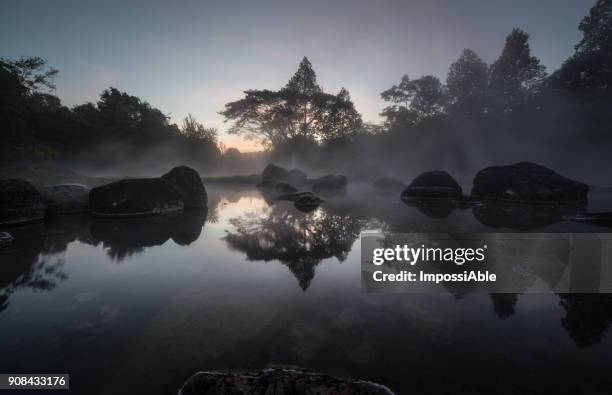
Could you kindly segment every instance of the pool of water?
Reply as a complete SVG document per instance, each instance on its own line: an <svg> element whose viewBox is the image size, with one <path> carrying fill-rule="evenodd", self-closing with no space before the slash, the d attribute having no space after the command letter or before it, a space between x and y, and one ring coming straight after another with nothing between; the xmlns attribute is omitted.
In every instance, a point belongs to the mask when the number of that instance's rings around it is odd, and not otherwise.
<svg viewBox="0 0 612 395"><path fill-rule="evenodd" d="M611 393L612 340L608 332L612 319L612 299L609 295L501 294L370 294L361 292L359 235L363 230L442 232L530 231L547 232L606 232L612 229L562 220L557 209L503 207L489 208L428 208L407 206L395 197L378 196L360 188L351 189L346 197L331 198L315 212L301 213L288 202L275 202L257 191L209 188L209 209L159 218L110 220L81 215L65 216L48 222L9 229L16 239L11 247L0 251L0 373L70 373L72 394L174 394L185 379L198 370L227 369L232 370L259 369L272 365L298 366L335 375L367 379L384 384L398 393L531 393ZM591 210L605 210L610 196L603 192L589 203Z"/></svg>

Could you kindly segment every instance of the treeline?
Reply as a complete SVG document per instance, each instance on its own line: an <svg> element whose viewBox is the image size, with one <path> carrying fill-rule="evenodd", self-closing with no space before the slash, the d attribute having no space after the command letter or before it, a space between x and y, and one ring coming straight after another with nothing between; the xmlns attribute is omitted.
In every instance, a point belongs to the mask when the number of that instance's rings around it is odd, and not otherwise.
<svg viewBox="0 0 612 395"><path fill-rule="evenodd" d="M432 74L415 78L404 75L396 84L380 93L388 105L380 112L386 121L381 125L372 125L363 121L345 88L336 93L328 93L319 85L311 63L305 57L294 76L279 90L247 90L243 98L227 104L221 113L231 125L229 132L259 141L267 151L262 156L244 155L234 149L224 150L217 142L216 130L207 128L189 115L180 126L170 123L168 116L144 101L113 88L104 91L97 102L66 108L53 93L53 77L58 73L39 58L1 59L0 67L0 161L14 163L20 160L57 160L102 167L114 166L124 169L131 164L148 167L187 163L205 172L258 172L268 154L272 162L321 172L340 171L349 175L362 177L386 175L406 178L432 168L446 168L460 178L483 166L505 162L528 160L542 163L574 177L609 184L606 174L612 137L612 0L598 0L578 27L583 35L573 54L554 72L548 73L530 48L528 33L516 28L508 35L499 57L489 65L473 50L465 49L450 67L445 82Z"/></svg>
<svg viewBox="0 0 612 395"><path fill-rule="evenodd" d="M2 135L0 142L0 160L7 165L25 161L38 161L71 162L93 167L126 166L141 161L140 165L153 165L157 162L187 162L201 169L211 169L220 162L221 153L217 145L217 133L215 129L205 127L189 114L180 126L169 122L169 117L145 101L111 87L102 92L97 103L88 103L69 108L63 105L58 97L53 95L53 78L58 71L48 67L43 59L36 57L23 57L16 60L0 59L0 131Z"/></svg>
<svg viewBox="0 0 612 395"><path fill-rule="evenodd" d="M599 0L579 26L584 38L576 45L575 53L550 75L530 49L528 33L516 28L508 35L499 57L489 65L473 50L465 49L451 66L444 82L432 74L412 79L405 74L397 84L382 92L380 97L390 104L381 113L385 120L384 126L364 125L345 88L335 95L325 93L318 84L311 63L305 58L287 85L278 91L249 90L243 99L228 104L222 113L233 125L229 132L259 140L270 149L273 160L295 166L306 166L316 171L334 169L358 176L387 174L406 177L410 171L416 173L436 167L442 167L467 176L480 167L502 162L530 160L550 165L569 174L604 182L604 166L609 163L612 117L610 110L612 95L612 0Z"/></svg>

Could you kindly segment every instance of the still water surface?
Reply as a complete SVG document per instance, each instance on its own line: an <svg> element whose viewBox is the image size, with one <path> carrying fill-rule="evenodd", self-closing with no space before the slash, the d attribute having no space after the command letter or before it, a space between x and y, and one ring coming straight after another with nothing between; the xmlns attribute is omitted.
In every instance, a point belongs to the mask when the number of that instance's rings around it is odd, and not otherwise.
<svg viewBox="0 0 612 395"><path fill-rule="evenodd" d="M359 232L370 229L398 232L472 232L520 230L546 232L605 232L611 229L560 221L559 213L538 209L526 212L526 208L478 209L422 209L406 206L395 197L378 196L359 189L349 191L350 198L333 198L320 208L305 215L286 202L270 203L256 190L209 189L209 211L152 219L104 220L83 216L68 216L50 222L11 229L16 242L0 254L0 373L71 373L72 394L172 394L194 371L214 369L260 369L272 364L295 365L335 375L368 379L384 384L399 394L444 392L451 393L611 393L612 337L607 333L612 322L612 299L606 295L494 295L442 292L437 295L361 293ZM589 203L597 210L609 200L605 195Z"/></svg>

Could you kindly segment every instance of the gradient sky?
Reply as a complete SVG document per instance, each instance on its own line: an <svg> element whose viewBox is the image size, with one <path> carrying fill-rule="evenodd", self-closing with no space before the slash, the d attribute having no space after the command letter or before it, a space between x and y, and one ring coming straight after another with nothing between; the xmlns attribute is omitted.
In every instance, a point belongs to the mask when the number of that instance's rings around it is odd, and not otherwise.
<svg viewBox="0 0 612 395"><path fill-rule="evenodd" d="M218 127L223 143L248 151L258 147L224 131L229 127L218 113L226 102L240 99L243 89L280 89L295 71L302 56L308 56L324 89L333 93L346 86L365 121L380 122L379 114L384 105L379 93L397 82L405 72L412 78L431 73L444 79L450 65L464 48L474 49L487 62L494 60L501 50L505 37L514 26L530 32L532 50L551 71L573 52L573 47L581 36L576 27L596 0L415 0L393 1L373 0L329 1L108 1L10 0L2 2L0 14L0 56L12 58L24 55L36 55L47 59L50 65L60 70L56 93L68 106L96 100L102 90L112 86L148 101L178 121L190 112L208 126Z"/></svg>

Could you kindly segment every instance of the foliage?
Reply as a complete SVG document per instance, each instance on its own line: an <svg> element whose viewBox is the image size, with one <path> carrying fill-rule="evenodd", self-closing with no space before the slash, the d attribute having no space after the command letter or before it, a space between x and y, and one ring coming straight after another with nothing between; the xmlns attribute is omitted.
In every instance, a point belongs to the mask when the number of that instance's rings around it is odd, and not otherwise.
<svg viewBox="0 0 612 395"><path fill-rule="evenodd" d="M457 61L451 65L446 81L447 85L449 112L460 115L481 115L485 112L488 84L488 65L472 50L468 49L464 49Z"/></svg>
<svg viewBox="0 0 612 395"><path fill-rule="evenodd" d="M243 99L228 103L220 114L233 123L228 133L241 135L247 138L258 140L267 147L277 147L297 137L320 141L350 134L362 125L361 116L356 110L347 90L343 88L337 95L325 93L317 84L316 75L308 59L304 58L300 64L298 70L285 87L278 91L264 90L247 90Z"/></svg>

